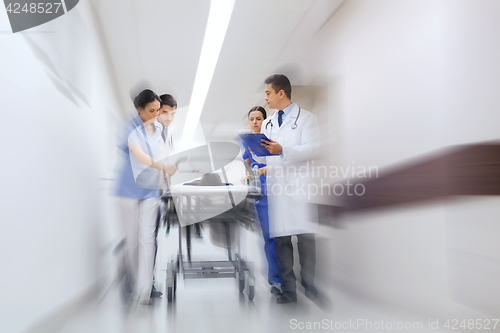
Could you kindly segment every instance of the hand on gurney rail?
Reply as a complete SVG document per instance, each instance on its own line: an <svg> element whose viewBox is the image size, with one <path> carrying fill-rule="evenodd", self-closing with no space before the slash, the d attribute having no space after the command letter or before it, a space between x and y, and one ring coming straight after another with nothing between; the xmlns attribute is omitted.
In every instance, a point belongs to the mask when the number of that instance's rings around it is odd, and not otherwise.
<svg viewBox="0 0 500 333"><path fill-rule="evenodd" d="M247 179L250 180L251 178L251 176L249 175L248 175L241 177L241 178L240 180L242 184L246 184Z"/></svg>
<svg viewBox="0 0 500 333"><path fill-rule="evenodd" d="M167 175L173 176L178 170L179 169L178 166L171 164L167 165L163 164L163 169L165 181L167 179Z"/></svg>
<svg viewBox="0 0 500 333"><path fill-rule="evenodd" d="M241 178L240 180L242 184L246 184L246 180L249 179L251 180L251 176L247 173L247 175L242 177ZM260 168L259 169L259 175L266 175L267 173L267 166Z"/></svg>

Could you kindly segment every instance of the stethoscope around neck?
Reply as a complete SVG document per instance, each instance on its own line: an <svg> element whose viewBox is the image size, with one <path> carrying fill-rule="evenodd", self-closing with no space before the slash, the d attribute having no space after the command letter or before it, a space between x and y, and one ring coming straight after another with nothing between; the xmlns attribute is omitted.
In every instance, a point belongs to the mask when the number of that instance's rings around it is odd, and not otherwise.
<svg viewBox="0 0 500 333"><path fill-rule="evenodd" d="M299 110L296 118L293 125L292 125L291 129L296 129L297 127L297 122L300 116L301 110L300 106L299 109ZM269 120L266 124L265 128L266 130L268 129L268 125L271 124L271 132L273 128L273 125L271 119L272 118L271 116Z"/></svg>

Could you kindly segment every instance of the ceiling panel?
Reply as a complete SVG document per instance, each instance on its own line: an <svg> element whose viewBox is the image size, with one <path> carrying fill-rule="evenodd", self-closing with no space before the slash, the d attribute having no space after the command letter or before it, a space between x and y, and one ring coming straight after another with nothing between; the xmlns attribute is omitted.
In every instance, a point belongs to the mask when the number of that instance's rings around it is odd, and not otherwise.
<svg viewBox="0 0 500 333"><path fill-rule="evenodd" d="M151 84L150 88L159 93L173 93L177 97L180 106L188 105L190 93L186 93L186 85L190 91L193 85L204 35L210 5L209 1L201 0L168 1L152 0L131 1L117 0L93 0L92 2L101 24L123 101L127 105L131 105L130 96L130 90L136 86L138 82L145 81ZM179 97L176 93L183 92Z"/></svg>
<svg viewBox="0 0 500 333"><path fill-rule="evenodd" d="M249 108L257 104L264 105L263 80L277 70L289 75L295 85L309 84L314 80L311 68L314 62L313 51L310 46L312 37L331 16L344 0L236 0L233 12L201 117L204 132L208 135L223 137L222 129L242 126L242 120ZM168 92L176 96L180 106L188 106L191 95L208 18L210 1L202 0L127 0L91 0L99 17L124 103L130 105L130 89L141 81L160 94Z"/></svg>

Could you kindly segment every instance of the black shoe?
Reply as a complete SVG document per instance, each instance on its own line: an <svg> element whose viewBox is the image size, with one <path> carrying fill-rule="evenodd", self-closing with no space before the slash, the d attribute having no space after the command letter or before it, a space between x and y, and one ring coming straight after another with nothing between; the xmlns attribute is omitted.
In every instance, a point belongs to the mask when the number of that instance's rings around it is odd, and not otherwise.
<svg viewBox="0 0 500 333"><path fill-rule="evenodd" d="M305 289L305 296L309 299L313 301L317 299L318 298L318 294L317 289L313 286Z"/></svg>
<svg viewBox="0 0 500 333"><path fill-rule="evenodd" d="M281 304L296 303L297 301L297 297L296 293L288 292L282 292L284 293L280 294L276 301L277 304Z"/></svg>
<svg viewBox="0 0 500 333"><path fill-rule="evenodd" d="M156 289L153 284L151 291L151 293L150 297L160 297L164 294L163 293L157 290Z"/></svg>

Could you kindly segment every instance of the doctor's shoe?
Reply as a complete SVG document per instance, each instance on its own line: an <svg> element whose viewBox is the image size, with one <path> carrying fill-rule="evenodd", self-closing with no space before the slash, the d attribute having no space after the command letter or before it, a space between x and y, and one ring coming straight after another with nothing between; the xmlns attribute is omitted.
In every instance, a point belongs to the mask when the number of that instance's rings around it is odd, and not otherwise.
<svg viewBox="0 0 500 333"><path fill-rule="evenodd" d="M305 296L309 299L313 301L317 299L318 298L318 294L317 289L313 286L312 286L305 289Z"/></svg>
<svg viewBox="0 0 500 333"><path fill-rule="evenodd" d="M278 294L282 293L281 284L279 283L273 283L271 287L270 292L273 294Z"/></svg>
<svg viewBox="0 0 500 333"><path fill-rule="evenodd" d="M152 301L149 295L145 294L141 294L138 300L139 304L146 305L151 305L152 303Z"/></svg>
<svg viewBox="0 0 500 333"><path fill-rule="evenodd" d="M276 302L277 304L281 304L296 303L297 301L297 297L296 293L289 292L285 291L277 298Z"/></svg>
<svg viewBox="0 0 500 333"><path fill-rule="evenodd" d="M156 289L153 284L151 291L150 297L160 297L164 294L163 293L157 290Z"/></svg>

